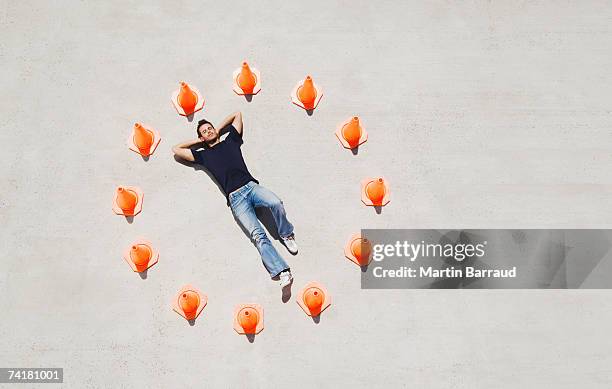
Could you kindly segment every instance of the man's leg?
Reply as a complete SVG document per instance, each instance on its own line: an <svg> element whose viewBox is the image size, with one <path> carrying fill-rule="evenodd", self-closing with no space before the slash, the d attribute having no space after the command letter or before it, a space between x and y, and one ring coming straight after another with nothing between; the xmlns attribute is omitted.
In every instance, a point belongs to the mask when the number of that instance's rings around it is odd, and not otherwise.
<svg viewBox="0 0 612 389"><path fill-rule="evenodd" d="M275 221L280 238L287 238L293 234L294 226L288 221L283 204L276 194L261 185L255 185L251 193L253 205L255 207L266 207L270 209Z"/></svg>
<svg viewBox="0 0 612 389"><path fill-rule="evenodd" d="M234 214L243 227L248 231L256 246L261 256L263 262L271 277L275 277L285 270L289 269L288 265L273 246L261 224L257 218L250 194L245 197L239 198L232 202L231 207Z"/></svg>

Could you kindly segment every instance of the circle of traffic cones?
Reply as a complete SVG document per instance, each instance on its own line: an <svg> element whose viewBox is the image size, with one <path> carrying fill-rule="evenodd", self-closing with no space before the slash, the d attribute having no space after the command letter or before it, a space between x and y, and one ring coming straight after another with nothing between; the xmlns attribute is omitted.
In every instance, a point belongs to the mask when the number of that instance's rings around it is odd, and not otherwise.
<svg viewBox="0 0 612 389"><path fill-rule="evenodd" d="M145 157L152 155L160 142L161 138L158 132L148 127L146 127L140 123L135 123L132 134L130 136L127 141L129 149Z"/></svg>
<svg viewBox="0 0 612 389"><path fill-rule="evenodd" d="M364 204L368 206L383 206L389 203L389 198L390 192L387 183L383 177L378 177L376 178L367 178L362 181L361 186L361 199Z"/></svg>
<svg viewBox="0 0 612 389"><path fill-rule="evenodd" d="M366 238L362 237L361 234L355 234L350 238L345 246L344 251L345 256L350 260L356 264L360 266L367 266L371 261L371 257L372 245L370 241Z"/></svg>
<svg viewBox="0 0 612 389"><path fill-rule="evenodd" d="M354 117L338 126L338 127L335 133L338 139L343 146L348 149L353 149L366 142L368 138L368 135L361 123L359 117L355 116Z"/></svg>
<svg viewBox="0 0 612 389"><path fill-rule="evenodd" d="M203 108L205 101L203 97L196 87L181 81L179 89L174 92L171 97L172 102L179 115L184 116L189 116Z"/></svg>
<svg viewBox="0 0 612 389"><path fill-rule="evenodd" d="M319 316L321 312L331 305L331 297L324 286L316 282L309 282L299 293L296 301L308 316Z"/></svg>
<svg viewBox="0 0 612 389"><path fill-rule="evenodd" d="M187 320L193 320L197 318L207 304L208 300L207 295L203 294L200 290L191 285L184 285L178 292L172 304L173 310Z"/></svg>
<svg viewBox="0 0 612 389"><path fill-rule="evenodd" d="M236 307L234 311L234 318L233 327L238 334L259 334L263 329L263 308L258 304L243 304Z"/></svg>
<svg viewBox="0 0 612 389"><path fill-rule="evenodd" d="M242 65L242 66L233 72L233 89L236 94L241 95L255 95L261 91L261 79L260 72L254 68L250 68L246 60Z"/></svg>
<svg viewBox="0 0 612 389"><path fill-rule="evenodd" d="M307 76L305 80L298 83L292 91L291 96L292 102L296 105L306 110L314 110L318 105L321 99L323 94L323 90L319 86L314 83L311 76Z"/></svg>
<svg viewBox="0 0 612 389"><path fill-rule="evenodd" d="M158 262L159 254L148 240L138 240L124 251L123 256L124 260L128 263L134 272L142 272L153 266Z"/></svg>
<svg viewBox="0 0 612 389"><path fill-rule="evenodd" d="M140 213L142 209L142 204L144 195L141 189L137 187L127 186L121 186L117 188L113 204L113 210L117 215L134 216Z"/></svg>

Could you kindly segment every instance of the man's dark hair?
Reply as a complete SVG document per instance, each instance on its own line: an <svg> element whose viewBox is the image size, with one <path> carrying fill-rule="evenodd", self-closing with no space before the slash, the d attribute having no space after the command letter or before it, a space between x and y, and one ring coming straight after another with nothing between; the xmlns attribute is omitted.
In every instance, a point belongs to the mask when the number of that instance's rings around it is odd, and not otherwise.
<svg viewBox="0 0 612 389"><path fill-rule="evenodd" d="M196 130L198 138L201 136L200 131L199 133L199 129L202 125L206 124L209 124L214 128L213 124L207 120L205 119L201 119L197 124Z"/></svg>

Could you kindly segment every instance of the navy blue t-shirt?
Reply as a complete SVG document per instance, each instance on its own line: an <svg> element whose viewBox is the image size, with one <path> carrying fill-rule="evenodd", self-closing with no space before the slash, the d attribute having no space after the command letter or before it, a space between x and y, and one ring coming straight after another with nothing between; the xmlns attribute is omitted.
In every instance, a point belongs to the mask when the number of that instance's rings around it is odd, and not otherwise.
<svg viewBox="0 0 612 389"><path fill-rule="evenodd" d="M208 147L204 149L191 150L196 163L205 167L215 178L225 193L226 197L232 192L237 189L252 181L259 183L249 172L244 161L240 148L243 142L241 134L239 134L233 125L229 124L221 130L221 133L229 132L228 136L222 141L212 147Z"/></svg>

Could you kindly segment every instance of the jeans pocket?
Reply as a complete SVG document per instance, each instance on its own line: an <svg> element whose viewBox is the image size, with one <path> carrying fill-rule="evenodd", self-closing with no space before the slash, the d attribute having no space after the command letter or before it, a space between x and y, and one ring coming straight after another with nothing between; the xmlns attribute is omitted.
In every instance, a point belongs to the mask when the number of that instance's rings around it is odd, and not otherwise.
<svg viewBox="0 0 612 389"><path fill-rule="evenodd" d="M242 201L244 197L241 192L237 192L230 194L229 199L229 201L231 210L235 213L235 210L237 207Z"/></svg>

